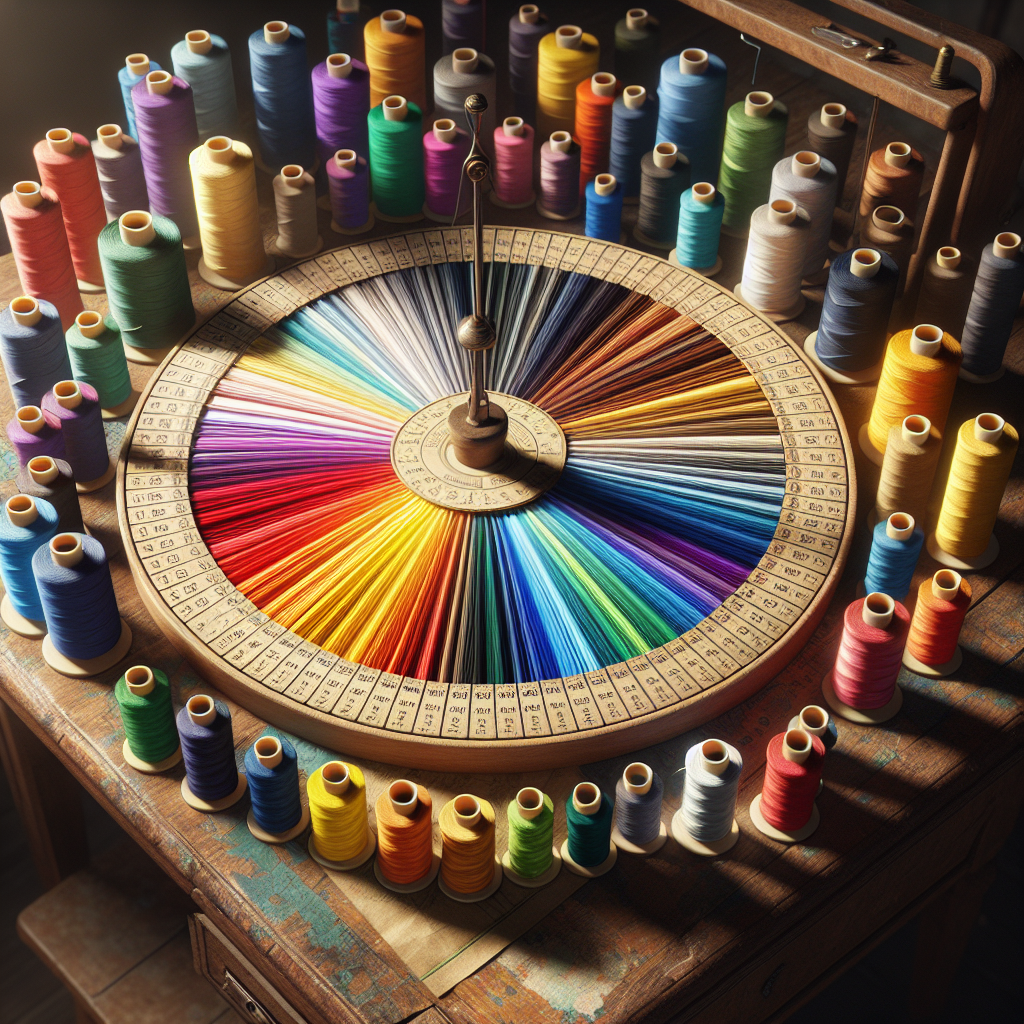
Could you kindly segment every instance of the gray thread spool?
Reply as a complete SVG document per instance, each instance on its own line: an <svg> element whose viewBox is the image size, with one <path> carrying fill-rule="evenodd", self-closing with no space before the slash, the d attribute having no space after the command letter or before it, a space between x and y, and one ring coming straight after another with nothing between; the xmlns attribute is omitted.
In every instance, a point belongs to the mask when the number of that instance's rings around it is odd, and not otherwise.
<svg viewBox="0 0 1024 1024"><path fill-rule="evenodd" d="M467 129L465 106L466 98L475 93L483 94L487 101L487 108L482 121L482 139L485 145L492 139L496 124L496 78L494 62L491 58L471 48L461 46L451 54L438 60L433 70L434 90L434 119L450 118L460 128Z"/></svg>
<svg viewBox="0 0 1024 1024"><path fill-rule="evenodd" d="M831 162L810 151L802 151L778 161L773 170L769 201L776 199L789 199L805 210L809 219L807 254L803 268L803 278L812 280L820 275L829 257L829 246L834 210L837 203L837 176L835 167Z"/></svg>

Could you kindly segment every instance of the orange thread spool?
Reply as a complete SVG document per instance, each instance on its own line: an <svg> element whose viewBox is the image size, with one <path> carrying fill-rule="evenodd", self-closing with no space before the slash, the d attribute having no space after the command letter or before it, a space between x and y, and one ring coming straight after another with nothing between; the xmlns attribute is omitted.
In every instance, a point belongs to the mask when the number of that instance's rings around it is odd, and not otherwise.
<svg viewBox="0 0 1024 1024"><path fill-rule="evenodd" d="M600 173L606 172L609 167L612 112L616 97L622 90L622 86L612 73L600 72L578 83L576 90L576 102L574 136L581 149L580 193L584 193L586 185Z"/></svg>
<svg viewBox="0 0 1024 1024"><path fill-rule="evenodd" d="M492 805L484 799L464 794L448 802L441 810L438 820L442 838L441 880L454 892L468 894L480 892L492 882L496 868L495 859L495 817Z"/></svg>
<svg viewBox="0 0 1024 1024"><path fill-rule="evenodd" d="M370 108L377 107L388 95L401 95L426 112L425 41L423 23L419 18L394 9L383 11L380 17L368 19L364 27L364 41L365 57L370 79Z"/></svg>
<svg viewBox="0 0 1024 1024"><path fill-rule="evenodd" d="M948 569L942 569L920 583L917 602L907 639L906 651L926 666L943 666L953 660L964 620L973 598L970 584L957 573Z"/></svg>
<svg viewBox="0 0 1024 1024"><path fill-rule="evenodd" d="M433 858L432 835L432 801L429 793L424 787L402 780L395 780L377 800L375 810L378 832L377 862L381 872L388 880L397 885L409 885L418 881L430 872ZM415 799L415 808L407 814L395 809L412 804Z"/></svg>
<svg viewBox="0 0 1024 1024"><path fill-rule="evenodd" d="M866 220L879 205L891 205L901 209L910 221L915 218L924 172L924 163L920 153L906 143L894 142L873 152L869 160L860 201L860 217Z"/></svg>

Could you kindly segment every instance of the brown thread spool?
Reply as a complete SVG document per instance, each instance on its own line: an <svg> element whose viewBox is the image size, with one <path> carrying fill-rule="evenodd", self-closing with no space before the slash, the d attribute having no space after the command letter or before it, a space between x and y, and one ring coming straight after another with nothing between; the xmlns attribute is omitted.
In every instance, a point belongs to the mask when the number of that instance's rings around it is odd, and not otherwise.
<svg viewBox="0 0 1024 1024"><path fill-rule="evenodd" d="M842 104L834 102L826 104L809 115L807 126L808 148L822 157L831 161L836 168L837 184L836 204L840 207L857 130L857 117Z"/></svg>
<svg viewBox="0 0 1024 1024"><path fill-rule="evenodd" d="M34 498L42 498L53 504L58 514L58 530L63 533L85 533L78 492L71 467L66 461L44 456L31 458L18 475L17 484L19 491Z"/></svg>
<svg viewBox="0 0 1024 1024"><path fill-rule="evenodd" d="M901 208L891 205L878 206L861 224L861 244L869 245L892 256L900 270L900 279L896 293L897 298L901 295L914 245L914 224Z"/></svg>
<svg viewBox="0 0 1024 1024"><path fill-rule="evenodd" d="M880 473L872 524L898 512L905 512L923 527L927 521L928 504L942 448L942 435L925 417L913 414L890 428Z"/></svg>
<svg viewBox="0 0 1024 1024"><path fill-rule="evenodd" d="M926 261L914 322L933 322L959 340L962 336L968 308L970 303L977 266L975 261L963 255L960 249L952 246L944 246L939 249L933 258Z"/></svg>
<svg viewBox="0 0 1024 1024"><path fill-rule="evenodd" d="M315 182L311 174L298 164L287 164L273 180L278 234L272 245L279 253L292 258L303 258L318 252L324 245L318 230Z"/></svg>
<svg viewBox="0 0 1024 1024"><path fill-rule="evenodd" d="M872 152L866 170L859 209L861 219L866 221L878 206L887 205L895 206L903 211L910 221L915 217L924 174L924 163L920 153L906 143L895 142Z"/></svg>

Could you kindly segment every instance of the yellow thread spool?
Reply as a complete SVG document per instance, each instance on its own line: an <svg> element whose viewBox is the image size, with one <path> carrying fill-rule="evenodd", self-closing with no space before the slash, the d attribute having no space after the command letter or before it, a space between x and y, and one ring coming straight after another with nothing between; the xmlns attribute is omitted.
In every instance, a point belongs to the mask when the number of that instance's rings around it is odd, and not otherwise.
<svg viewBox="0 0 1024 1024"><path fill-rule="evenodd" d="M369 831L365 779L363 773L357 766L340 761L332 761L322 766L309 776L306 784L312 829L317 851L324 860L343 863L355 860L366 848L370 838Z"/></svg>
<svg viewBox="0 0 1024 1024"><path fill-rule="evenodd" d="M388 95L399 95L414 103L423 111L427 111L425 76L425 38L422 20L399 10L390 9L383 12L379 18L371 18L364 26L365 59L370 76L370 108L378 107Z"/></svg>
<svg viewBox="0 0 1024 1024"><path fill-rule="evenodd" d="M576 26L564 25L541 38L538 49L537 118L537 137L546 139L555 131L574 132L577 85L597 73L600 55L600 48L597 38Z"/></svg>
<svg viewBox="0 0 1024 1024"><path fill-rule="evenodd" d="M495 858L495 814L492 806L487 800L463 793L444 805L438 819L442 840L442 854L440 878L443 890L457 898L461 896L484 897L501 872Z"/></svg>

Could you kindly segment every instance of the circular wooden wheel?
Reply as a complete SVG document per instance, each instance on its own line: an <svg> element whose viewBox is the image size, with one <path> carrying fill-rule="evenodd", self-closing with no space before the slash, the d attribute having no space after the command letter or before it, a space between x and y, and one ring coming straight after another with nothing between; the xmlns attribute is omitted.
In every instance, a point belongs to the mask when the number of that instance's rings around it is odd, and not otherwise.
<svg viewBox="0 0 1024 1024"><path fill-rule="evenodd" d="M467 311L471 231L455 228L403 234L328 251L244 289L188 336L155 373L129 425L117 477L118 512L132 569L147 610L198 671L239 703L285 729L346 754L428 769L501 772L584 763L643 747L702 724L752 694L794 657L825 611L851 542L856 493L850 444L835 403L800 348L712 280L626 247L540 229L486 228L483 242L488 301L499 332L486 386L511 408L506 478L480 481L445 461L445 399L468 386L453 328ZM415 483L421 456L438 485Z"/></svg>

